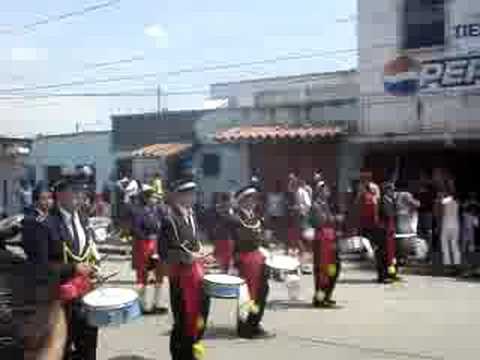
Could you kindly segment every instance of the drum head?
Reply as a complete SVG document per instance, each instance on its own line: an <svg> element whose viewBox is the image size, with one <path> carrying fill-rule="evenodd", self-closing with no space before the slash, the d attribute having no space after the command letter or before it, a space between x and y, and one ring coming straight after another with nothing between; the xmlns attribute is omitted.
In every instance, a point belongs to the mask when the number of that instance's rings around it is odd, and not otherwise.
<svg viewBox="0 0 480 360"><path fill-rule="evenodd" d="M238 277L225 274L209 274L204 276L204 280L213 283L225 285L242 285L244 282L244 280Z"/></svg>
<svg viewBox="0 0 480 360"><path fill-rule="evenodd" d="M280 270L293 271L297 269L300 265L300 263L298 259L290 256L282 255L276 255L266 260L268 261L266 261L267 266L271 268Z"/></svg>
<svg viewBox="0 0 480 360"><path fill-rule="evenodd" d="M102 289L97 289L85 295L82 301L88 306L95 307L116 307L133 302L138 298L137 294L134 290L121 288L100 288Z"/></svg>

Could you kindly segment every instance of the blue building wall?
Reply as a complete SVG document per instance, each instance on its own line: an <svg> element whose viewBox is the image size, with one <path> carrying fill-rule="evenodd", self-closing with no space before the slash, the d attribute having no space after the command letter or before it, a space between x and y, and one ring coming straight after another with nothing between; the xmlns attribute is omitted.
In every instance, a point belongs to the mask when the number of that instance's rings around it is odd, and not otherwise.
<svg viewBox="0 0 480 360"><path fill-rule="evenodd" d="M94 166L96 170L96 191L100 192L108 179L114 167L115 157L111 149L111 132L106 131L102 132L88 132L72 134L46 136L37 138L33 141L31 153L28 160L29 165L35 168L36 181L47 181L47 166L57 166L69 168L73 168L79 165L90 164Z"/></svg>

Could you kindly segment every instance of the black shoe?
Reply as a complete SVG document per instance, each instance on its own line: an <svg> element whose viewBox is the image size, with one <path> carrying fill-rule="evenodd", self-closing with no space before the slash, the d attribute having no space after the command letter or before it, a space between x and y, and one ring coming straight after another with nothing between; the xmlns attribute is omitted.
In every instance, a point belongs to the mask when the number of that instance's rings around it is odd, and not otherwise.
<svg viewBox="0 0 480 360"><path fill-rule="evenodd" d="M253 339L270 339L275 337L276 335L273 333L267 331L260 326L256 328L253 333Z"/></svg>
<svg viewBox="0 0 480 360"><path fill-rule="evenodd" d="M164 315L168 314L168 308L164 307L158 307L160 308L155 308L154 313L160 315Z"/></svg>
<svg viewBox="0 0 480 360"><path fill-rule="evenodd" d="M322 306L322 301L318 300L315 296L312 301L312 306L315 308L321 308Z"/></svg>
<svg viewBox="0 0 480 360"><path fill-rule="evenodd" d="M393 280L388 278L381 278L377 280L377 283L382 284L392 284L393 282Z"/></svg>
<svg viewBox="0 0 480 360"><path fill-rule="evenodd" d="M325 303L332 306L336 306L337 302L335 300L329 299L325 299L324 302Z"/></svg>

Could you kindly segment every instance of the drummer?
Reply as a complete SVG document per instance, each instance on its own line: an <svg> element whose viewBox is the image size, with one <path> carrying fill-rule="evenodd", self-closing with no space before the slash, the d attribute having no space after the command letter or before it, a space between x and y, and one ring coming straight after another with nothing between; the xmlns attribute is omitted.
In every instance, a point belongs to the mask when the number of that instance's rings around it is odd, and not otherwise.
<svg viewBox="0 0 480 360"><path fill-rule="evenodd" d="M91 234L87 229L86 220L79 215L77 195L79 189L76 185L74 178L67 178L56 184L54 196L55 204L46 220L48 228L48 236L41 241L42 246L35 260L38 264L51 263L61 270L61 281L64 283L72 279L78 274L88 278L92 277L96 271L95 265L98 260L98 255ZM84 360L96 360L98 329L90 326L81 313L81 300L79 298L65 304L65 309L68 326L68 339L66 343L65 356L69 360L73 355Z"/></svg>
<svg viewBox="0 0 480 360"><path fill-rule="evenodd" d="M313 306L318 308L331 307L337 304L332 298L333 294L341 269L341 265L337 250L336 221L330 201L330 191L326 184L321 185L317 188L318 192L314 204L314 211L316 223L316 235L313 244L314 266L314 282L315 292L313 300Z"/></svg>
<svg viewBox="0 0 480 360"><path fill-rule="evenodd" d="M144 313L154 310L162 314L167 313L167 307L164 301L164 286L163 281L166 274L165 264L158 257L157 243L158 244L163 214L159 204L159 200L153 188L145 187L140 198L140 205L133 215L132 228L132 233L134 237L134 242L133 246L134 252L133 256L136 273L136 282ZM155 282L154 309L147 308L145 297L145 291L148 284L148 278L150 270L154 270Z"/></svg>
<svg viewBox="0 0 480 360"><path fill-rule="evenodd" d="M398 275L398 271L396 257L395 223L396 200L395 199L395 186L393 182L387 182L383 184L383 189L379 209L379 221L382 231L382 238L376 248L376 259L377 271L379 282L387 283L402 280Z"/></svg>
<svg viewBox="0 0 480 360"><path fill-rule="evenodd" d="M248 287L250 297L252 301L246 320L239 318L238 323L238 336L249 339L256 338L267 338L274 335L267 332L261 327L261 322L263 317L269 290L268 279L268 270L265 263L265 257L260 250L261 245L264 240L262 223L255 211L257 203L258 190L253 186L248 186L238 191L235 195L238 206L235 212L231 217L232 236L235 242L235 257L240 276L245 279Z"/></svg>
<svg viewBox="0 0 480 360"><path fill-rule="evenodd" d="M173 360L198 360L204 355L204 348L201 342L206 326L209 308L209 299L203 291L203 276L204 272L203 261L206 257L199 239L198 224L193 209L197 185L191 178L177 180L170 184L170 192L167 197L168 208L163 222L161 235L162 241L159 245L161 256L165 256L169 265L170 299L174 322L170 340L170 352Z"/></svg>
<svg viewBox="0 0 480 360"><path fill-rule="evenodd" d="M233 211L231 197L230 193L215 193L214 200L214 208L213 208L209 234L210 238L215 243L215 249L214 254L217 262L223 272L228 273L233 262L233 257L234 243L231 237L230 229L228 223L228 218Z"/></svg>

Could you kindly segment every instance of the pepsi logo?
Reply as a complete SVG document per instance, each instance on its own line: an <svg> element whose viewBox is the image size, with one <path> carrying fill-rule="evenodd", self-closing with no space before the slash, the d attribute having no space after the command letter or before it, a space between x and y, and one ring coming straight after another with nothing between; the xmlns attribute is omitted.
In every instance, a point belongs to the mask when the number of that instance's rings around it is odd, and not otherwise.
<svg viewBox="0 0 480 360"><path fill-rule="evenodd" d="M420 70L421 68L420 63L406 56L400 56L386 63L384 67L384 87L386 92L395 96L407 96L412 95L418 92L420 87Z"/></svg>

